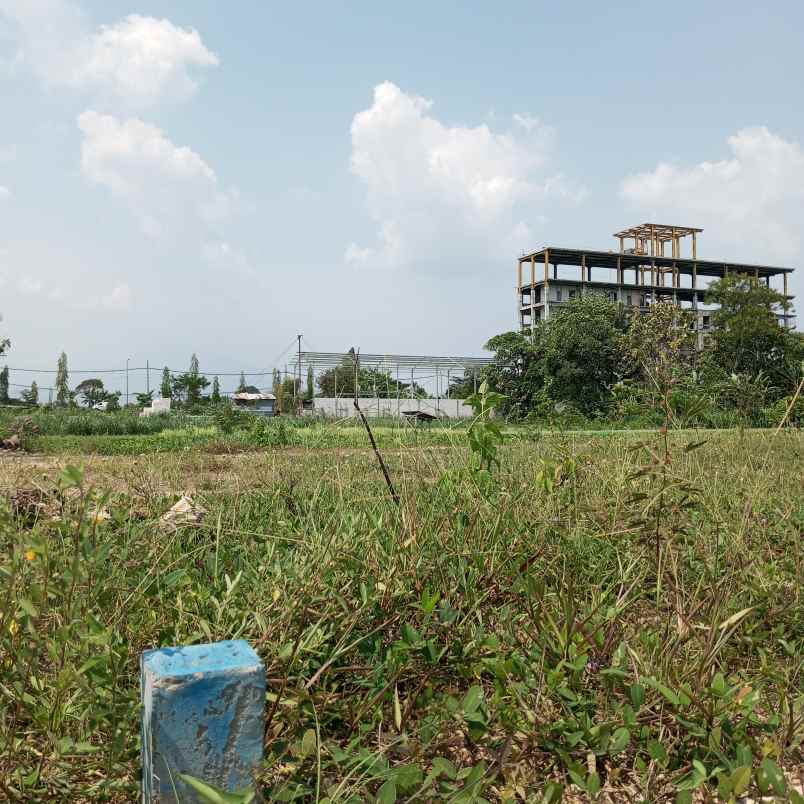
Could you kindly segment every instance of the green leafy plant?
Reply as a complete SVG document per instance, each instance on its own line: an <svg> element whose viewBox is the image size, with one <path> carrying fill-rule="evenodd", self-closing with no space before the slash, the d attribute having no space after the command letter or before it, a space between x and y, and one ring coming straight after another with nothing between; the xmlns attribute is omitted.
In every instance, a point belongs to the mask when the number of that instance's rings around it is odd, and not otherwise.
<svg viewBox="0 0 804 804"><path fill-rule="evenodd" d="M484 380L477 393L467 397L466 402L472 406L475 416L467 433L469 447L476 460L476 465L479 470L488 472L495 466L499 466L499 460L497 454L497 447L504 439L501 427L494 417L495 411L505 399L503 395L493 391L489 387L488 382Z"/></svg>

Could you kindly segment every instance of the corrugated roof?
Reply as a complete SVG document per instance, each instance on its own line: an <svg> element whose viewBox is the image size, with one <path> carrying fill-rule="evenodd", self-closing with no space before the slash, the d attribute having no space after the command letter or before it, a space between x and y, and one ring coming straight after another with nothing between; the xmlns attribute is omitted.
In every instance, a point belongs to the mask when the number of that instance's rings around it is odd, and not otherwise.
<svg viewBox="0 0 804 804"><path fill-rule="evenodd" d="M243 401L275 400L276 398L273 394L267 393L258 393L240 392L232 395L232 400Z"/></svg>

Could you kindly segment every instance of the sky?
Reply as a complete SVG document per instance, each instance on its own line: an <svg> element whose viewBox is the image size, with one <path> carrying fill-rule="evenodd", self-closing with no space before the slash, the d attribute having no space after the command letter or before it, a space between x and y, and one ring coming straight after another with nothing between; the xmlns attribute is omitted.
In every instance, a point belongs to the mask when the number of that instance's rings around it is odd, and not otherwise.
<svg viewBox="0 0 804 804"><path fill-rule="evenodd" d="M488 337L515 328L515 258L546 244L613 250L612 232L647 220L701 227L698 256L797 267L790 292L804 294L804 107L802 103L804 3L779 1L768 6L740 0L664 4L609 2L270 3L237 0L0 0L0 337L11 337L11 383L48 385L53 377L20 369L54 369L60 351L67 352L73 385L95 370L145 366L185 370L195 352L205 374L267 371L290 360L299 332L308 350L479 356ZM145 386L144 372L131 372L131 393ZM123 388L123 373L105 376L110 387Z"/></svg>

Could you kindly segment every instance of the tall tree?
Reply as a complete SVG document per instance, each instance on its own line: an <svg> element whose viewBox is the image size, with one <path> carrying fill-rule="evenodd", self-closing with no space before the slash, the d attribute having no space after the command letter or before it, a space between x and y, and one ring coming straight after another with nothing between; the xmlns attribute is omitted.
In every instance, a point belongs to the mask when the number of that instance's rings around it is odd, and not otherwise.
<svg viewBox="0 0 804 804"><path fill-rule="evenodd" d="M642 384L653 403L663 411L668 423L673 416L672 392L678 386L693 377L693 365L696 357L694 319L691 312L680 308L670 302L654 303L646 313L637 311L632 314L628 328L621 341L623 353L623 374L636 379Z"/></svg>
<svg viewBox="0 0 804 804"><path fill-rule="evenodd" d="M6 365L0 372L0 403L4 404L9 402L9 369Z"/></svg>
<svg viewBox="0 0 804 804"><path fill-rule="evenodd" d="M38 389L38 384L33 380L29 390L22 391L21 396L24 402L31 405L38 405L39 396Z"/></svg>
<svg viewBox="0 0 804 804"><path fill-rule="evenodd" d="M713 330L706 358L710 360L726 374L746 374L755 378L762 371L783 394L801 372L801 361L804 356L801 339L793 331L780 326L779 313L789 309L789 303L783 295L768 287L756 278L743 275L730 274L710 285L707 294L707 302L718 304L719 308L712 315Z"/></svg>
<svg viewBox="0 0 804 804"><path fill-rule="evenodd" d="M314 396L314 377L313 370L312 366L308 366L307 373L307 379L306 400L312 400Z"/></svg>
<svg viewBox="0 0 804 804"><path fill-rule="evenodd" d="M503 394L505 398L501 406L502 413L516 417L523 417L536 408L545 383L543 367L540 358L540 340L544 332L543 327L536 330L534 337L518 332L508 332L492 337L483 347L493 353L493 363L485 368L479 381L485 378L496 392ZM472 389L469 393L473 393L475 378L471 378Z"/></svg>
<svg viewBox="0 0 804 804"><path fill-rule="evenodd" d="M194 406L201 400L201 391L209 385L209 380L199 373L199 363L196 353L191 356L189 371L173 382L176 389L178 381L178 390L186 392L186 399L188 406Z"/></svg>
<svg viewBox="0 0 804 804"><path fill-rule="evenodd" d="M237 387L236 392L240 393L245 392L248 386L247 385L245 375L243 371L241 371L239 383Z"/></svg>
<svg viewBox="0 0 804 804"><path fill-rule="evenodd" d="M166 365L163 370L160 388L160 394L163 399L170 399L172 396L172 387L171 376L169 368Z"/></svg>
<svg viewBox="0 0 804 804"><path fill-rule="evenodd" d="M213 404L218 404L221 400L220 388L219 379L216 374L213 378L211 394L210 399Z"/></svg>
<svg viewBox="0 0 804 804"><path fill-rule="evenodd" d="M556 402L570 403L585 413L597 412L609 398L611 389L620 377L622 369L621 335L626 329L627 321L620 307L599 294L588 293L569 302L546 322L541 346L546 384L545 389L549 398Z"/></svg>
<svg viewBox="0 0 804 804"><path fill-rule="evenodd" d="M56 404L60 406L67 406L70 402L70 391L68 383L69 376L68 371L67 356L64 350L59 357L57 365L57 371L55 383L56 389Z"/></svg>

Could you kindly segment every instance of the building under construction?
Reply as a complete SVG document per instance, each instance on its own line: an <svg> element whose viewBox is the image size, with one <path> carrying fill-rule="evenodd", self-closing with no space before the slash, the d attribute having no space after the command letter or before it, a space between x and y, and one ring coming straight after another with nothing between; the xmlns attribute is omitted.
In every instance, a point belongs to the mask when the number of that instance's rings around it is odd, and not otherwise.
<svg viewBox="0 0 804 804"><path fill-rule="evenodd" d="M705 303L706 289L711 282L732 273L755 277L782 293L789 302L794 298L788 292L788 278L793 268L699 259L697 255L697 236L704 230L697 228L646 223L613 234L619 241L618 251L604 251L548 246L519 258L517 264L517 312L521 329L530 330L576 296L589 292L600 293L628 308L636 308L645 311L658 301L669 301L694 311L700 344L710 328L711 309ZM791 309L777 311L782 326L795 326L794 314Z"/></svg>

